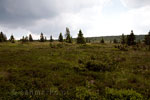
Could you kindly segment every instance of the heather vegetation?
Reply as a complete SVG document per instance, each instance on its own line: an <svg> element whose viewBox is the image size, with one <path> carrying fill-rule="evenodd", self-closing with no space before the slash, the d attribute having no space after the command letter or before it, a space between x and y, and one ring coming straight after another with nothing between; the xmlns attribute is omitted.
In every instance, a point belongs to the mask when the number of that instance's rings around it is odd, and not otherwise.
<svg viewBox="0 0 150 100"><path fill-rule="evenodd" d="M136 41L136 37L133 31L128 35L122 34L121 38L115 40L111 43L103 38L96 43L89 39L85 38L81 30L79 31L77 39L72 38L69 28L66 28L66 32L64 38L62 32L56 40L51 35L48 41L47 40L42 32L39 41L34 41L32 34L21 39L18 42L13 35L12 35L8 41L5 34L1 31L0 38L0 100L65 100L150 100L150 76L150 37L149 33L145 37L145 39L140 42Z"/></svg>

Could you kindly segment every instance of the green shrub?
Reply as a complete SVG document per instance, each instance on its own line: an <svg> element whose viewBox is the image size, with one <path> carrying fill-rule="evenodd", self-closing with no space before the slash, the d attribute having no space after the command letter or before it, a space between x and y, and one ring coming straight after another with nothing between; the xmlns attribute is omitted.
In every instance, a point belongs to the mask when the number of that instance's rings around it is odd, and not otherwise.
<svg viewBox="0 0 150 100"><path fill-rule="evenodd" d="M127 46L123 45L116 45L113 47L117 48L122 51L128 51Z"/></svg>
<svg viewBox="0 0 150 100"><path fill-rule="evenodd" d="M99 100L99 96L98 93L91 91L85 87L76 87L76 100Z"/></svg>
<svg viewBox="0 0 150 100"><path fill-rule="evenodd" d="M109 63L95 61L88 61L85 66L88 70L93 71L100 71L104 72L107 71L111 71L112 70L111 66L112 67L114 66L107 64Z"/></svg>
<svg viewBox="0 0 150 100"><path fill-rule="evenodd" d="M133 90L118 90L110 88L106 88L105 91L105 96L106 100L143 100L143 99L142 95Z"/></svg>

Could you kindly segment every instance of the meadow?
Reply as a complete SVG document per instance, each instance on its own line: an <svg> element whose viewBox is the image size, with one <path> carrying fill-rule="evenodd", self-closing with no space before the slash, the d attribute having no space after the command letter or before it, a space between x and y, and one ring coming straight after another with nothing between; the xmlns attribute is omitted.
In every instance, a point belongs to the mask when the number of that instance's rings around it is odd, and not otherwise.
<svg viewBox="0 0 150 100"><path fill-rule="evenodd" d="M78 44L74 44L54 42L46 42L40 43L42 42L20 43L22 42L11 43L5 42L7 43L0 43L0 100L149 100L150 98L150 52L147 47L143 45L133 46L128 46L123 49L118 49L117 44L103 43L105 44L98 43Z"/></svg>

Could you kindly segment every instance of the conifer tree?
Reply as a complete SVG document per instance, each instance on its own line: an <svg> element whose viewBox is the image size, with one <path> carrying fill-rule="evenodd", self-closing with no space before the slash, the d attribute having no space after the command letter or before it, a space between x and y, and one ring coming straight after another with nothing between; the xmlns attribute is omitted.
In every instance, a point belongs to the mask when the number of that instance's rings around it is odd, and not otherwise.
<svg viewBox="0 0 150 100"><path fill-rule="evenodd" d="M7 40L7 38L5 34L2 33L4 32L0 32L0 42L6 42Z"/></svg>
<svg viewBox="0 0 150 100"><path fill-rule="evenodd" d="M127 43L129 46L134 45L136 44L135 40L135 36L133 32L133 30L131 30L131 34L129 35L127 35Z"/></svg>
<svg viewBox="0 0 150 100"><path fill-rule="evenodd" d="M11 43L15 43L15 39L13 35L11 35L9 40L10 40Z"/></svg>
<svg viewBox="0 0 150 100"><path fill-rule="evenodd" d="M101 43L105 43L104 38L103 40L103 36L100 42Z"/></svg>
<svg viewBox="0 0 150 100"><path fill-rule="evenodd" d="M33 42L33 39L31 34L29 34L29 41L32 42Z"/></svg>
<svg viewBox="0 0 150 100"><path fill-rule="evenodd" d="M1 32L0 35L0 42L3 42L3 32Z"/></svg>
<svg viewBox="0 0 150 100"><path fill-rule="evenodd" d="M72 43L72 37L71 37L69 28L66 28L66 35L65 33L66 39L67 44L68 43Z"/></svg>
<svg viewBox="0 0 150 100"><path fill-rule="evenodd" d="M0 34L0 42L2 42L2 31Z"/></svg>
<svg viewBox="0 0 150 100"><path fill-rule="evenodd" d="M63 37L62 33L60 33L59 38L59 42L63 42Z"/></svg>
<svg viewBox="0 0 150 100"><path fill-rule="evenodd" d="M149 35L145 35L144 42L146 45L150 45L150 30L148 34Z"/></svg>
<svg viewBox="0 0 150 100"><path fill-rule="evenodd" d="M86 42L85 41L85 37L84 39L83 34L81 30L80 29L78 35L77 40L77 44L85 44Z"/></svg>
<svg viewBox="0 0 150 100"><path fill-rule="evenodd" d="M124 44L126 43L126 39L124 34L122 34L121 39L121 44L125 45Z"/></svg>
<svg viewBox="0 0 150 100"><path fill-rule="evenodd" d="M40 38L40 42L44 42L44 37L43 33L41 33Z"/></svg>
<svg viewBox="0 0 150 100"><path fill-rule="evenodd" d="M53 42L53 39L51 34L50 38L50 42Z"/></svg>

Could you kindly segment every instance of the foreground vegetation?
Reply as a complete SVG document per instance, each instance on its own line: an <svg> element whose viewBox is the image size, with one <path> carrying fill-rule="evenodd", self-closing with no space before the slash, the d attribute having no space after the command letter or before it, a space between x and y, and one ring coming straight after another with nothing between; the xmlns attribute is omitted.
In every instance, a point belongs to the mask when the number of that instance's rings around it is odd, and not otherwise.
<svg viewBox="0 0 150 100"><path fill-rule="evenodd" d="M150 97L150 85L149 87L150 79L150 51L148 50L148 46L141 44L137 46L126 46L122 48L116 44L99 44L75 44L52 42L32 42L28 43L16 42L15 44L6 42L0 44L0 99L3 100L57 100L61 99L66 100L148 100Z"/></svg>

